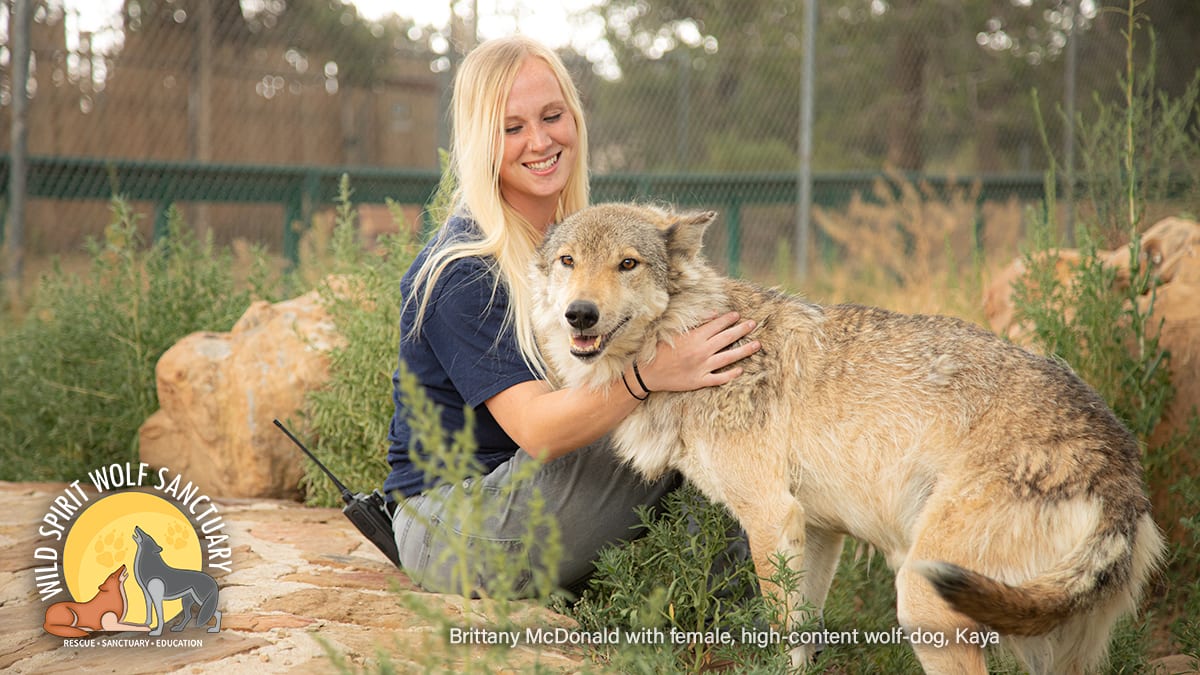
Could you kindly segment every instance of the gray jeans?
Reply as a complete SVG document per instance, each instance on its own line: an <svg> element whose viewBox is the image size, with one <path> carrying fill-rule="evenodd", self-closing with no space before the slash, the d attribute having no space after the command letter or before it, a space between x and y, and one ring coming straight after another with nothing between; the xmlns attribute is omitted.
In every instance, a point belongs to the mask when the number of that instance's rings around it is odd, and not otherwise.
<svg viewBox="0 0 1200 675"><path fill-rule="evenodd" d="M561 556L551 578L557 586L570 588L584 582L593 571L599 551L607 545L636 537L639 520L635 510L640 505L655 507L664 496L680 485L680 478L673 473L651 484L616 459L606 438L534 469L525 466L536 461L523 451L485 476L455 484L442 484L402 502L392 521L402 567L413 581L428 591L474 595L481 590L493 594L500 590L493 585L500 583L518 596L531 594L534 569L543 569L540 534L529 536L535 494L541 494L541 513L558 521ZM472 502L468 516L459 505L464 499ZM525 476L534 471L531 478L515 481L513 476Z"/></svg>

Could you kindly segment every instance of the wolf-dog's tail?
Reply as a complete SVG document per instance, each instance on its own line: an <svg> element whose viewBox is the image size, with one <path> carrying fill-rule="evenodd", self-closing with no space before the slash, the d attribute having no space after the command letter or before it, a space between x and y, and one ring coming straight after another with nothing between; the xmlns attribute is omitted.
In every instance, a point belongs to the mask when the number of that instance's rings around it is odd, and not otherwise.
<svg viewBox="0 0 1200 675"><path fill-rule="evenodd" d="M1162 558L1163 540L1149 513L1143 512L1125 532L1107 528L1097 529L1066 558L1044 573L1017 585L1011 585L951 563L923 561L913 565L955 610L1000 633L1017 636L1044 635L1072 616L1085 613L1103 599L1115 594L1123 594L1130 611L1135 609L1148 576Z"/></svg>

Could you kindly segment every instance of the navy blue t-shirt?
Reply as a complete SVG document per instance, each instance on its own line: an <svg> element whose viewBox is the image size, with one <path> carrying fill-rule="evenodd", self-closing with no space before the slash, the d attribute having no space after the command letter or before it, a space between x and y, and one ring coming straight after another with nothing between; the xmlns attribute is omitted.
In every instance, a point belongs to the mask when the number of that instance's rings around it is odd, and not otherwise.
<svg viewBox="0 0 1200 675"><path fill-rule="evenodd" d="M420 334L411 333L422 289L413 289L413 276L432 251L449 241L480 237L472 220L456 217L420 252L401 282L401 292L405 302L400 321L401 340L398 357L417 378L426 395L441 409L441 424L448 437L465 426L464 409L469 407L475 410L476 457L488 472L513 456L519 447L501 428L483 404L488 399L513 385L538 378L524 362L512 330L501 330L507 306L507 295L502 285L493 292L493 279L486 261L476 257L460 258L447 267L439 277L426 309ZM399 388L399 370L393 376L394 415L390 425L388 461L393 469L384 484L385 495L396 491L405 496L415 495L434 485L410 460L409 452L425 452L413 438Z"/></svg>

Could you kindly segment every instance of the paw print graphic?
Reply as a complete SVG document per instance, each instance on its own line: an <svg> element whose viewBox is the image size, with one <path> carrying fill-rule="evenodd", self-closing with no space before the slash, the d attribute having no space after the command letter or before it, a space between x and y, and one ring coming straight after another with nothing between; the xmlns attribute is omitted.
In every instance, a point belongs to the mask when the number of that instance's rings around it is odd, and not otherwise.
<svg viewBox="0 0 1200 675"><path fill-rule="evenodd" d="M180 522L171 522L162 543L164 549L180 550L187 546L188 540L188 530Z"/></svg>
<svg viewBox="0 0 1200 675"><path fill-rule="evenodd" d="M95 540L94 551L96 563L103 569L110 569L125 562L129 553L126 542L126 537L122 537L116 529L111 529Z"/></svg>

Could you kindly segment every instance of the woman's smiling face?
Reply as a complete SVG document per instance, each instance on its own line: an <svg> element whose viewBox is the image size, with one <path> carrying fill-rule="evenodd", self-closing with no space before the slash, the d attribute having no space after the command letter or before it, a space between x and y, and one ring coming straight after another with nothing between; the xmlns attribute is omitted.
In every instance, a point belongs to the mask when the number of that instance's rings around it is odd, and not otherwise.
<svg viewBox="0 0 1200 675"><path fill-rule="evenodd" d="M514 81L508 97L503 124L503 154L499 177L501 193L506 201L536 227L543 228L553 219L559 196L567 184L574 161L578 140L576 122L565 101L558 82L549 66L540 59L531 57L525 60Z"/></svg>

